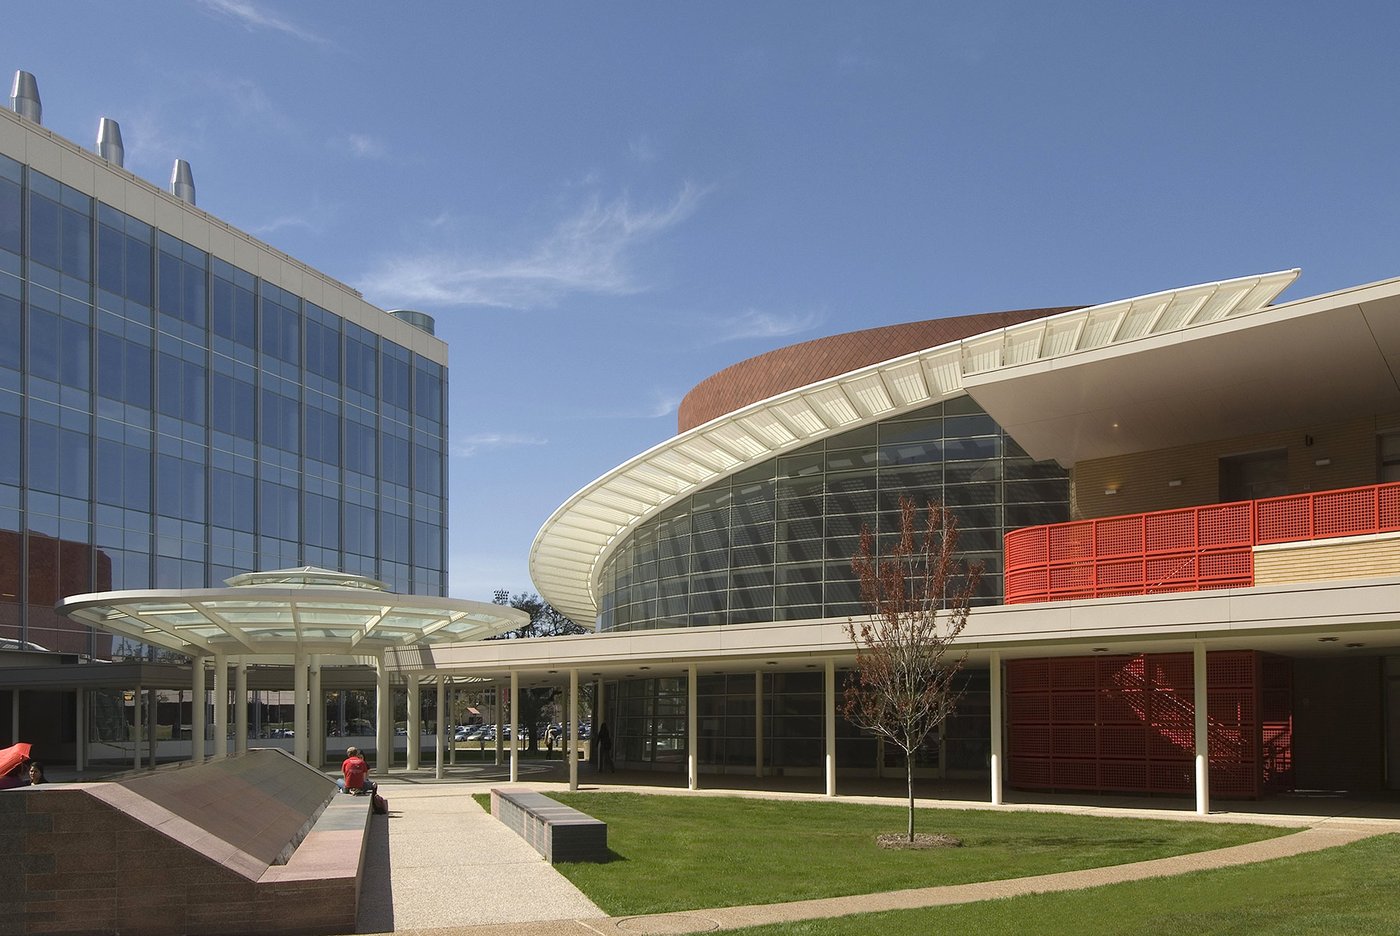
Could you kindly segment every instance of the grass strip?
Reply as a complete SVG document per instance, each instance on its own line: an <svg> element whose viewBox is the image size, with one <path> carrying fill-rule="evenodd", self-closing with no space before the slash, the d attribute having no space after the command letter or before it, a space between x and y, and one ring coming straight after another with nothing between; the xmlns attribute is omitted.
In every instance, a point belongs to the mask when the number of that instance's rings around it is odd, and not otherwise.
<svg viewBox="0 0 1400 936"><path fill-rule="evenodd" d="M880 850L873 841L879 832L903 831L906 813L901 807L850 803L611 793L551 794L553 798L608 823L612 862L563 864L557 867L604 911L615 916L807 899L1009 878L1106 866L1226 847L1286 834L1289 830L1269 826L983 810L919 810L916 830L952 834L964 840L964 847L916 851Z"/></svg>
<svg viewBox="0 0 1400 936"><path fill-rule="evenodd" d="M1316 852L1249 865L1195 872L1175 877L1122 883L1071 892L1022 896L955 906L879 913L734 930L734 936L859 936L876 932L884 936L1025 936L1122 936L1150 933L1188 933L1194 936L1351 936L1400 933L1400 888L1395 888L1394 869L1400 862L1400 836L1390 834Z"/></svg>

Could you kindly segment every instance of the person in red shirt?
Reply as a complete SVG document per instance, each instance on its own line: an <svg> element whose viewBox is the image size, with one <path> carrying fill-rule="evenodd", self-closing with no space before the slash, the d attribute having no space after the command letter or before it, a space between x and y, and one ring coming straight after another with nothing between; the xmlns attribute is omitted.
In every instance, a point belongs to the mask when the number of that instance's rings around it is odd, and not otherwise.
<svg viewBox="0 0 1400 936"><path fill-rule="evenodd" d="M352 746L347 749L345 759L342 764L342 779L337 782L342 791L349 793L367 793L372 794L377 791L377 784L368 778L369 768L367 763L357 748Z"/></svg>

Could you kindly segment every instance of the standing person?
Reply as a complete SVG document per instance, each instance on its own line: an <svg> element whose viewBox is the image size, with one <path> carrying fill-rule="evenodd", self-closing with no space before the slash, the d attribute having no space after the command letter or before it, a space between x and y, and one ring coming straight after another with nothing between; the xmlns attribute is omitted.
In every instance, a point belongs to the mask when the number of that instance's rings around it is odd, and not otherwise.
<svg viewBox="0 0 1400 936"><path fill-rule="evenodd" d="M342 791L349 793L367 793L372 794L377 791L377 784L368 778L369 766L357 748L351 745L346 752L346 757L342 764L342 779L337 782Z"/></svg>
<svg viewBox="0 0 1400 936"><path fill-rule="evenodd" d="M598 772L615 772L615 767L613 756L612 735L607 724L603 723L600 727L595 740L598 748Z"/></svg>

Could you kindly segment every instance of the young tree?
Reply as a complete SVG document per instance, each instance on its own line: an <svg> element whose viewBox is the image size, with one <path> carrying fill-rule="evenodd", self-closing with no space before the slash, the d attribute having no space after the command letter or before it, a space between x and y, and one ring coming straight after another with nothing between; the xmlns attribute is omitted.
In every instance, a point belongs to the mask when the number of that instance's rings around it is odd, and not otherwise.
<svg viewBox="0 0 1400 936"><path fill-rule="evenodd" d="M875 535L866 527L851 565L858 577L867 618L848 622L846 632L857 647L856 667L844 690L843 711L847 720L897 746L905 754L909 810L907 829L908 842L914 842L913 754L953 711L961 693L953 684L966 656L950 657L949 652L967 622L971 600L983 573L980 565L963 566L957 557L957 522L950 509L930 502L921 530L915 503L902 497L899 540L882 555L877 552Z"/></svg>

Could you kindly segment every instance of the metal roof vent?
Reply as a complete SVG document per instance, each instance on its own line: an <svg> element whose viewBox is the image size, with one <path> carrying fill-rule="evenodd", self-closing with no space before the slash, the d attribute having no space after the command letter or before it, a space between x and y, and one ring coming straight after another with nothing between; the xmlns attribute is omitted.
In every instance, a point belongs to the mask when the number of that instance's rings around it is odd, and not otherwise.
<svg viewBox="0 0 1400 936"><path fill-rule="evenodd" d="M15 75L11 95L11 108L17 114L37 124L42 124L42 106L35 76L27 71L19 70Z"/></svg>
<svg viewBox="0 0 1400 936"><path fill-rule="evenodd" d="M96 151L102 158L118 167L124 167L124 150L119 123L111 118L101 117L99 125L96 143Z"/></svg>
<svg viewBox="0 0 1400 936"><path fill-rule="evenodd" d="M435 321L433 317L425 313L411 310L390 310L389 314L431 335L435 335Z"/></svg>
<svg viewBox="0 0 1400 936"><path fill-rule="evenodd" d="M174 164L170 184L170 192L178 199L192 205L196 205L196 192L190 165L186 160L177 158Z"/></svg>

